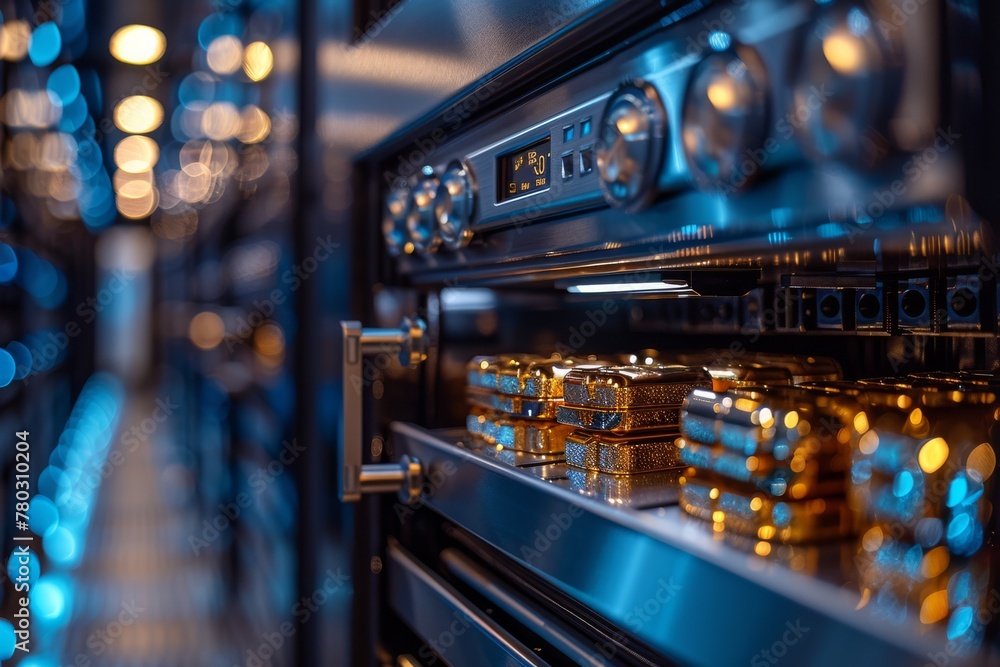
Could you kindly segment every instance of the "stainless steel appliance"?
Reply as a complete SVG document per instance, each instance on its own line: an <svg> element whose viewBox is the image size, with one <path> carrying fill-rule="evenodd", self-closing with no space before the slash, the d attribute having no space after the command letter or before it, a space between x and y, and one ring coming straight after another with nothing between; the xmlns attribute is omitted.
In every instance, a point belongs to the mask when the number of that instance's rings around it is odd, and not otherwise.
<svg viewBox="0 0 1000 667"><path fill-rule="evenodd" d="M968 0L689 2L610 2L559 12L559 2L539 5L534 21L551 21L549 33L363 154L354 164L353 253L368 260L355 277L362 298L342 331L343 404L336 473L341 500L361 503L358 552L375 653L355 652L359 662L406 665L683 664L974 664L997 660L991 613L945 622L861 578L855 539L800 546L741 544L680 512L674 481L583 475L559 459L478 448L465 428L465 363L475 355L508 351L577 354L713 349L734 362L761 351L834 357L850 380L915 372L997 368L997 166L997 140L996 7ZM977 586L990 591L994 578L977 570ZM973 644L958 642L975 623Z"/></svg>

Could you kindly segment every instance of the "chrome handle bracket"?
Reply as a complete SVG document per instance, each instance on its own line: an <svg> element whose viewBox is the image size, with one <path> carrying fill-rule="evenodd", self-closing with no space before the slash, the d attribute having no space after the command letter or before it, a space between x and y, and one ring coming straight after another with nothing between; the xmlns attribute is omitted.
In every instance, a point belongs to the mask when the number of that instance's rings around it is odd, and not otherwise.
<svg viewBox="0 0 1000 667"><path fill-rule="evenodd" d="M426 324L419 318L404 318L398 329L364 328L356 321L342 321L343 341L343 409L341 414L340 439L337 451L338 465L338 495L342 502L358 502L365 493L398 492L401 501L412 504L419 499L422 470L419 461L405 455L396 463L362 464L363 441L363 392L366 385L364 374L364 359L365 355L382 354L394 357L404 366L414 366L426 359Z"/></svg>

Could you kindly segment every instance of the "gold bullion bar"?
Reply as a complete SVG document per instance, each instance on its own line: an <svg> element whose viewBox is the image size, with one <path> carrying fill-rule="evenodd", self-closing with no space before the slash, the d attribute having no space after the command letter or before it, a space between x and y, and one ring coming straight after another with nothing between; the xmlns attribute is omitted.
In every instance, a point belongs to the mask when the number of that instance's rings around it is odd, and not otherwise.
<svg viewBox="0 0 1000 667"><path fill-rule="evenodd" d="M686 395L696 388L710 388L712 383L710 375L702 368L659 366L611 366L594 369L579 369L569 372L564 379L564 396L566 404L581 407L621 409L673 405L681 403Z"/></svg>

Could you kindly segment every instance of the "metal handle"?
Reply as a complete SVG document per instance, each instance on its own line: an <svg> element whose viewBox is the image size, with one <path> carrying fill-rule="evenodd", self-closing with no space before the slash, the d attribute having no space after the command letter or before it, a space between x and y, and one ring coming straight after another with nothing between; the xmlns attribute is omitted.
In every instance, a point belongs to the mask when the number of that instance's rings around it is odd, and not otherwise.
<svg viewBox="0 0 1000 667"><path fill-rule="evenodd" d="M338 450L338 496L343 502L358 502L364 493L398 492L402 501L412 503L419 499L421 474L420 462L405 455L396 463L374 464L362 464L362 407L365 382L363 374L363 359L365 355L381 353L396 357L403 366L413 366L426 359L426 324L419 318L404 318L398 329L364 328L356 321L342 321L343 339L343 404L340 439Z"/></svg>

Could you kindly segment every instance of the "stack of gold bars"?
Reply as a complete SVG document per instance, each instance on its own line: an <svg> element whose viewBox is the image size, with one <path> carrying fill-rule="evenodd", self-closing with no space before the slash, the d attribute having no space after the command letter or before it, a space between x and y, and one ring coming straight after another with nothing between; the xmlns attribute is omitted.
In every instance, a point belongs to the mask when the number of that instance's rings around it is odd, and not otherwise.
<svg viewBox="0 0 1000 667"><path fill-rule="evenodd" d="M711 387L711 377L703 368L659 366L613 366L579 369L569 372L564 381L564 402L557 410L558 422L576 429L566 439L566 463L584 470L620 475L666 470L678 466L674 443L676 439L681 400L693 389Z"/></svg>
<svg viewBox="0 0 1000 667"><path fill-rule="evenodd" d="M688 467L681 481L680 505L688 513L712 522L716 532L728 531L762 540L797 543L844 536L851 531L851 519L844 497L846 472L849 461L849 443L843 424L846 408L838 392L787 386L753 389L735 389L724 392L694 391L684 400L678 449L681 462Z"/></svg>
<svg viewBox="0 0 1000 667"><path fill-rule="evenodd" d="M585 358L544 357L535 355L513 354L475 357L468 365L466 398L471 407L467 420L467 430L475 437L497 448L537 455L561 454L565 449L566 437L573 429L556 423L557 408L563 403L563 380L568 373L575 368L597 366L607 363Z"/></svg>

